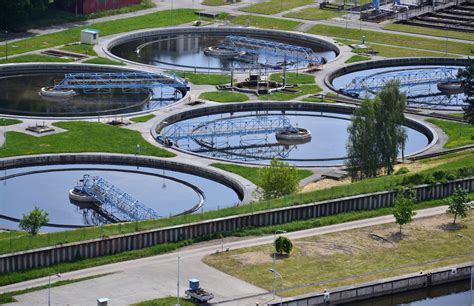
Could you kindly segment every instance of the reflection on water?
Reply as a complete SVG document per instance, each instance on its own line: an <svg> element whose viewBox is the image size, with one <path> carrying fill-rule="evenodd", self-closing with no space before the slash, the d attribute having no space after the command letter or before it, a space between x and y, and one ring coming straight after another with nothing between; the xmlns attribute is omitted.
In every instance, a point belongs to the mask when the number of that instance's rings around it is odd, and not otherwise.
<svg viewBox="0 0 474 306"><path fill-rule="evenodd" d="M180 67L180 69L202 70L213 69L229 70L232 64L232 60L208 56L204 55L204 49L211 46L217 46L224 40L224 36L219 36L207 34L203 35L193 34L188 35L164 36L136 40L121 44L112 48L112 53L122 58L141 63L159 66L166 68ZM257 59L245 57L240 60L234 61L234 67L238 69L242 68L246 69L255 60L262 64L270 65L274 65L284 62L284 57L267 56L261 57ZM311 46L300 43L302 42L280 41L284 43L300 45L306 47L311 47L320 56L322 56L329 60L335 58L335 52L328 50L321 46L316 48L313 43ZM295 64L290 68L302 68L306 64L301 63ZM264 37L259 37L263 39L269 39Z"/></svg>
<svg viewBox="0 0 474 306"><path fill-rule="evenodd" d="M411 306L469 306L471 301L470 286L470 280L465 281L456 282L405 292L381 297L368 300L351 303L341 304L347 306L377 306L381 305L386 306L400 306L404 305Z"/></svg>
<svg viewBox="0 0 474 306"><path fill-rule="evenodd" d="M78 92L79 94L71 98L63 100L42 97L38 94L42 87L51 86L64 78L64 73L60 74L36 75L19 76L0 78L0 113L24 115L53 116L88 115L95 115L116 114L133 112L157 108L168 104L174 102L174 89L170 88L158 89L154 89L152 96L159 98L164 97L165 101L149 101L150 93L144 91L130 92L126 93L116 89L108 93L99 93L95 92L87 93Z"/></svg>
<svg viewBox="0 0 474 306"><path fill-rule="evenodd" d="M50 224L85 225L107 223L104 219L90 211L85 211L70 203L69 192L86 173L96 176L100 176L155 210L162 216L176 215L190 209L200 202L200 196L192 186L198 187L204 194L205 198L203 209L207 211L225 207L240 202L237 194L230 188L208 179L180 172L140 167L139 173L129 172L137 170L137 168L128 166L86 165L64 165L13 169L0 173L0 215L20 219L23 214L32 210L34 206L38 206L49 213ZM0 228L18 229L18 225L14 222L0 219ZM25 173L31 171L37 171L32 174L16 176L5 180L4 176Z"/></svg>
<svg viewBox="0 0 474 306"><path fill-rule="evenodd" d="M293 126L308 129L312 135L311 140L306 143L293 145L281 143L276 140L274 132L248 135L244 133L231 136L226 135L203 139L197 137L178 141L177 145L183 149L215 158L255 163L268 163L272 158L276 157L297 165L327 165L342 164L346 155L347 129L350 123L350 116L342 114L306 112L296 112L286 111L285 115L290 121ZM271 111L258 113L252 112L241 112L234 114L224 113L185 120L175 124L182 125L201 126L203 122L215 120L229 120L260 118L267 116L281 116L281 112ZM427 136L411 128L407 128L408 139L406 143L405 154L413 153L425 147L428 143ZM173 125L168 128L172 129Z"/></svg>

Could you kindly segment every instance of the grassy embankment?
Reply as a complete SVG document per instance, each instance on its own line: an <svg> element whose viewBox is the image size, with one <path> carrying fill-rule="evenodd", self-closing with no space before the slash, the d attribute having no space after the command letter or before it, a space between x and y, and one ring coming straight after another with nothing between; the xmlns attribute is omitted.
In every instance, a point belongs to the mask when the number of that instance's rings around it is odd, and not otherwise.
<svg viewBox="0 0 474 306"><path fill-rule="evenodd" d="M333 18L342 16L345 13L339 11L326 9L322 9L315 7L311 7L313 8L306 8L295 12L291 12L284 15L284 17L294 18L308 20L325 20Z"/></svg>
<svg viewBox="0 0 474 306"><path fill-rule="evenodd" d="M301 23L296 21L274 18L258 16L250 15L241 15L232 19L231 22L235 24L242 25L247 25L247 20L249 21L249 25L253 27L258 27L262 28L282 30L291 31L296 29Z"/></svg>
<svg viewBox="0 0 474 306"><path fill-rule="evenodd" d="M440 40L398 34L394 34L365 30L353 29L341 27L324 25L316 25L309 30L308 33L329 36L341 39L350 40L356 42L360 42L363 36L365 36L365 40L375 51L379 51L380 55L388 57L403 56L443 56L445 49L445 44L440 42ZM473 44L449 41L448 44L448 53L453 53L461 55L470 55L474 48ZM393 48L396 47L407 47L412 49ZM429 52L431 51L437 51L441 53Z"/></svg>
<svg viewBox="0 0 474 306"><path fill-rule="evenodd" d="M437 29L426 27L415 26L411 25L397 24L388 24L383 27L383 29L395 31L399 32L403 32L419 34L434 36L446 38L446 37L451 38L474 41L474 36L472 33L453 31L449 31Z"/></svg>
<svg viewBox="0 0 474 306"><path fill-rule="evenodd" d="M470 144L474 144L474 126L467 123L455 122L439 119L430 119L427 119L427 121L436 125L442 129L448 136L449 138L448 142L443 146L446 148L453 148Z"/></svg>

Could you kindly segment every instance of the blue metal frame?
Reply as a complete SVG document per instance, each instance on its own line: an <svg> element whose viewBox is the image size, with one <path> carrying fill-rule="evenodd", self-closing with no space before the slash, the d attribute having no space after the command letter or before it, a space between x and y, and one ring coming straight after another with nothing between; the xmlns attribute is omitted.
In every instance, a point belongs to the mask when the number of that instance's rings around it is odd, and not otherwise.
<svg viewBox="0 0 474 306"><path fill-rule="evenodd" d="M323 63L323 59L310 48L299 46L281 43L273 41L240 36L229 35L225 37L224 41L221 47L234 50L238 52L244 52L255 55L272 56L277 56L291 61L295 60L298 62Z"/></svg>
<svg viewBox="0 0 474 306"><path fill-rule="evenodd" d="M108 182L104 179L100 177L87 174L83 176L83 183L81 191L92 197L99 203L102 210L106 213L122 221L139 221L160 218L160 215L154 210L148 207L127 193L122 191L117 187Z"/></svg>
<svg viewBox="0 0 474 306"><path fill-rule="evenodd" d="M94 90L119 88L120 89L150 89L158 87L162 87L185 88L189 91L189 86L187 81L173 74L138 72L122 72L118 73L72 73L66 74L64 79L53 87L58 90L73 89Z"/></svg>

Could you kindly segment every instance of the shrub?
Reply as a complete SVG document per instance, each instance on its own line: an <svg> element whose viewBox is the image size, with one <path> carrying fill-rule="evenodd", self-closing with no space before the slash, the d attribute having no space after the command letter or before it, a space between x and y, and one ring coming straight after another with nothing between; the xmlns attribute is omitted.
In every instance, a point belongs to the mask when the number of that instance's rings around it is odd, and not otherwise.
<svg viewBox="0 0 474 306"><path fill-rule="evenodd" d="M396 175L400 175L405 174L410 172L410 170L409 169L405 167L402 167L396 171L395 174Z"/></svg>

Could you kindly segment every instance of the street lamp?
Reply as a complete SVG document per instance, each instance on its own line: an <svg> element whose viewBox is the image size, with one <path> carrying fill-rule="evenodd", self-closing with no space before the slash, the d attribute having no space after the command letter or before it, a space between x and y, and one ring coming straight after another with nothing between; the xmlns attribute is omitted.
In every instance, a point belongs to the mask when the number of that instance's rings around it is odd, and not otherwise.
<svg viewBox="0 0 474 306"><path fill-rule="evenodd" d="M177 257L177 261L178 267L177 274L178 272L177 279L177 306L180 306L180 255L178 250Z"/></svg>
<svg viewBox="0 0 474 306"><path fill-rule="evenodd" d="M459 238L463 238L468 239L471 243L472 246L471 251L471 258L473 261L472 265L471 266L471 280L470 291L471 301L470 305L472 306L473 304L473 290L474 272L474 243L473 239L467 236L465 236L461 234L457 234L458 239Z"/></svg>
<svg viewBox="0 0 474 306"><path fill-rule="evenodd" d="M5 31L5 61L8 61L8 31Z"/></svg>
<svg viewBox="0 0 474 306"><path fill-rule="evenodd" d="M58 278L62 276L58 273L50 273L48 279L48 306L51 306L51 276L55 275L56 277L57 275Z"/></svg>
<svg viewBox="0 0 474 306"><path fill-rule="evenodd" d="M272 289L273 295L273 299L275 299L276 293L276 279L277 275L276 264L276 249L273 254L273 275L274 273L273 282L273 291ZM285 233L287 232L283 230L275 230L273 234L273 243L275 243L276 239L276 234Z"/></svg>
<svg viewBox="0 0 474 306"><path fill-rule="evenodd" d="M267 269L271 272L275 274L275 273L279 276L281 280L280 287L280 291L282 290L283 280L282 275L275 270L273 269ZM282 306L282 297L280 294L280 306Z"/></svg>

